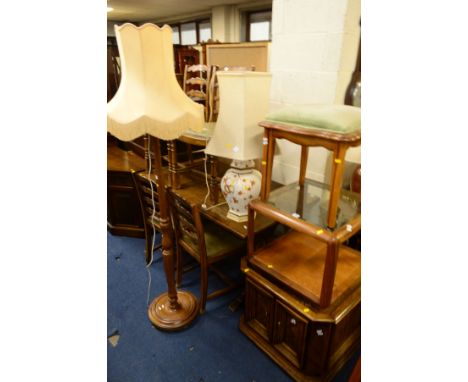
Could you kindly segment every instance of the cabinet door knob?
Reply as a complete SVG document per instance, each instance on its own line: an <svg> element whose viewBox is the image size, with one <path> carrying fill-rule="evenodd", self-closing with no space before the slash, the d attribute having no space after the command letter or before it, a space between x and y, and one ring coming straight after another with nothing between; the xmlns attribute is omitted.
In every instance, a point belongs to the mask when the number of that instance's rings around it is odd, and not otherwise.
<svg viewBox="0 0 468 382"><path fill-rule="evenodd" d="M290 320L291 324L296 325L296 320L293 318Z"/></svg>

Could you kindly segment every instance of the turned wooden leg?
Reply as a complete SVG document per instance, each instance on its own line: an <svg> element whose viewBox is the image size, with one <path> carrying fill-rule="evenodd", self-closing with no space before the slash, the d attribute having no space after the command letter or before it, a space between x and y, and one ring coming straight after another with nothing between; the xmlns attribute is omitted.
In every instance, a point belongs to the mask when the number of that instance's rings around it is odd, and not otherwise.
<svg viewBox="0 0 468 382"><path fill-rule="evenodd" d="M177 158L176 141L174 140L169 140L171 141L167 141L168 157L168 163L170 178L170 183L173 188L176 189L180 188L179 175L177 165Z"/></svg>
<svg viewBox="0 0 468 382"><path fill-rule="evenodd" d="M208 159L210 167L210 177L209 181L210 189L210 198L213 204L218 204L219 192L218 169L218 161L216 157L211 155L208 155Z"/></svg>

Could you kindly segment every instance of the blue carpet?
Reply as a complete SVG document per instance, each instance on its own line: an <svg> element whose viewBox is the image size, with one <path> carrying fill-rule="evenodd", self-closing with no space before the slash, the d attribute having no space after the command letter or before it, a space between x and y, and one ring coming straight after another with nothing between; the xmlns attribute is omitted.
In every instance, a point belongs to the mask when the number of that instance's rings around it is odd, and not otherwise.
<svg viewBox="0 0 468 382"><path fill-rule="evenodd" d="M108 272L107 276L108 298L107 335L119 334L120 338L115 348L108 340L107 362L108 382L177 382L246 381L250 382L291 381L289 377L245 336L237 329L242 309L232 313L228 306L239 294L240 290L231 293L223 297L208 301L205 314L199 316L191 327L183 331L174 333L163 332L155 329L147 318L148 271L145 267L143 239L114 236L108 233ZM160 252L155 252L155 260L150 268L151 277L150 302L167 289ZM197 268L183 276L183 288L199 296L199 273ZM357 354L335 378L334 382L346 381L349 374L356 360ZM242 277L238 262L229 264L231 275ZM208 289L217 288L217 276L210 276Z"/></svg>

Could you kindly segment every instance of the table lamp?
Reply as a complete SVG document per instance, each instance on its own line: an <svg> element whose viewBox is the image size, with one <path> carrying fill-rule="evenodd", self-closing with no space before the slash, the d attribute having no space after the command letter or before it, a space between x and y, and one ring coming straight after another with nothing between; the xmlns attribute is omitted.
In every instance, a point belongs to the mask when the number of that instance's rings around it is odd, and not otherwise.
<svg viewBox="0 0 468 382"><path fill-rule="evenodd" d="M198 311L197 299L191 292L177 291L174 278L174 268L172 231L165 188L165 181L162 170L159 139L168 140L176 139L189 128L199 132L204 126L204 108L187 97L177 82L174 70L172 36L172 29L166 25L161 28L153 24L145 24L139 27L128 23L114 27L121 60L122 76L120 87L107 107L107 130L120 140L129 141L147 134L156 138L154 161L154 169L160 206L160 222L162 237L162 251L168 291L153 300L149 307L148 314L150 321L159 329L172 331L186 327L196 318Z"/></svg>
<svg viewBox="0 0 468 382"><path fill-rule="evenodd" d="M257 125L268 114L271 74L266 72L238 71L217 71L219 87L220 103L219 113L213 136L209 142L205 151L205 154L232 159L231 168L227 170L221 181L221 190L229 207L228 218L239 222L248 220L248 203L259 196L261 185L261 173L254 168L255 164L254 159L262 157L263 129Z"/></svg>

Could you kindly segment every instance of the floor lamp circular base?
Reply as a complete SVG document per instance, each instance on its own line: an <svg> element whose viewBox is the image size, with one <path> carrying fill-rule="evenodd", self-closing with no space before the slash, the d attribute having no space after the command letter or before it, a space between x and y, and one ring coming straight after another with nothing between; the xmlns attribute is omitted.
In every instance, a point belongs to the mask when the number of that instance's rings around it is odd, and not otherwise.
<svg viewBox="0 0 468 382"><path fill-rule="evenodd" d="M174 331L181 330L189 326L197 316L198 312L198 303L196 298L192 293L185 291L178 291L177 294L179 308L174 310L170 309L169 297L167 292L162 294L153 300L148 309L148 316L152 324L158 329L166 331Z"/></svg>

